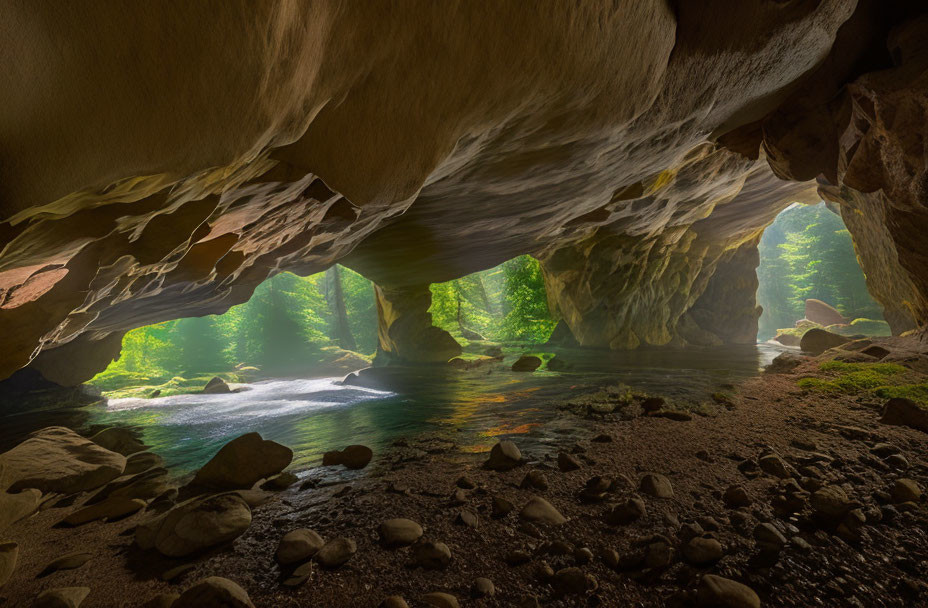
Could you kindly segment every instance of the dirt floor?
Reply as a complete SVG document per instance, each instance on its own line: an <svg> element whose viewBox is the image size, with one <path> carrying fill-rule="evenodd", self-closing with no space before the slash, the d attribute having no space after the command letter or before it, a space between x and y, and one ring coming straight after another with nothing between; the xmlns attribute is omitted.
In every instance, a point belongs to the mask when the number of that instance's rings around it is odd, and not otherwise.
<svg viewBox="0 0 928 608"><path fill-rule="evenodd" d="M789 374L764 374L737 388L730 405L685 421L641 415L587 416L588 438L565 440L552 433L547 451L522 454L528 462L508 472L494 472L481 467L488 455L462 452L451 439L413 438L376 457L360 480L321 487L298 483L255 509L251 528L231 544L191 560L171 560L133 546L133 530L145 513L112 523L91 523L71 530L51 527L73 508L49 508L7 530L2 536L21 544L20 563L10 582L0 590L0 606L29 606L38 592L52 587L85 586L92 588L83 607L140 606L160 593L179 593L199 578L222 575L243 586L257 607L376 607L389 595L400 595L412 606L423 606L422 595L435 591L453 594L463 606L694 606L701 575L715 574L744 583L758 594L763 606L928 606L928 515L923 501L895 506L889 493L896 478L906 477L928 487L928 435L917 430L878 423L883 399L858 395L826 396L797 389L797 378L820 373L813 360ZM326 571L315 564L306 582L293 588L281 586L286 576L273 559L280 537L296 528L311 528L327 539L342 536L355 540L358 552L341 568ZM409 518L422 525L425 539L447 544L452 558L444 569L426 569L413 565L413 548L388 549L380 544L378 526L389 518ZM813 514L808 490L838 484L859 507L865 521L851 530ZM521 522L518 511L533 495L545 498L568 520L558 527ZM645 503L647 514L627 525L609 525L603 514L637 493ZM82 567L36 578L51 560L74 551L90 551L94 557ZM641 477L652 472L666 476L672 484L673 498L655 498L638 489ZM724 556L710 565L695 565L694 536L718 540ZM581 500L579 493L594 475L614 480L600 501ZM751 504L737 509L727 506L723 494L732 485L744 486ZM496 595L474 600L471 590L478 576L492 580ZM548 489L519 487L530 470L542 470ZM759 548L777 545L776 533L754 538L759 523L770 523L786 542L780 550ZM581 468L562 473L557 462L559 452L573 453ZM493 517L493 497L509 500L516 508L508 515ZM768 452L781 456L789 479L775 476L776 459L757 460ZM565 574L552 580L551 572L574 566L581 568L580 584ZM168 582L161 580L164 572L189 562L190 570ZM475 528L458 522L461 510L477 515ZM455 495L462 474L477 486Z"/></svg>

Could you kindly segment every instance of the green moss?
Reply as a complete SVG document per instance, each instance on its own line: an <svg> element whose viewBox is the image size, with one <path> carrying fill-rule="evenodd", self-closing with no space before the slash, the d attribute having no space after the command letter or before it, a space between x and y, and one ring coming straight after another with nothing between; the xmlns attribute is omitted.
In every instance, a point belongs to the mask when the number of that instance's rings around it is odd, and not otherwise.
<svg viewBox="0 0 928 608"><path fill-rule="evenodd" d="M126 398L150 398L154 396L163 397L180 394L199 393L209 380L217 375L227 382L240 382L239 376L234 373L222 373L193 376L189 378L178 376L171 378L165 378L151 377L144 374L120 371L111 373L107 372L100 374L88 383L101 389L103 396L111 399Z"/></svg>
<svg viewBox="0 0 928 608"><path fill-rule="evenodd" d="M796 384L803 390L835 394L855 394L866 393L880 398L905 397L917 402L928 404L928 383L923 382L911 383L909 370L900 365L888 363L850 363L838 361L828 361L820 364L819 369L827 374L824 378L808 377L800 379Z"/></svg>

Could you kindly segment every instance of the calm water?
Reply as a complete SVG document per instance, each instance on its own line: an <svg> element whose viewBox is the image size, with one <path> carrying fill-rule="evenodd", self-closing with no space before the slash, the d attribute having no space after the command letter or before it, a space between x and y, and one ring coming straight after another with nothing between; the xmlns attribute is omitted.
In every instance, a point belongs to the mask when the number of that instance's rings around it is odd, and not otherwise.
<svg viewBox="0 0 928 608"><path fill-rule="evenodd" d="M770 344L746 347L697 350L618 353L594 351L565 353L576 369L568 373L537 372L525 375L508 371L509 362L466 372L428 369L402 378L402 382L392 383L393 392L340 385L340 378L282 379L257 382L243 393L220 395L186 395L149 399L120 399L81 408L88 424L140 426L145 440L179 474L197 469L228 440L254 430L295 450L294 466L298 469L317 465L323 452L357 442L379 450L398 438L434 433L451 437L464 450L484 451L501 436L522 435L521 445L551 441L552 424L557 435L579 430L579 421L556 417L558 403L604 386L624 382L634 389L661 394L679 401L704 401L710 393L754 375L782 350ZM538 432L538 425L550 423L546 433Z"/></svg>

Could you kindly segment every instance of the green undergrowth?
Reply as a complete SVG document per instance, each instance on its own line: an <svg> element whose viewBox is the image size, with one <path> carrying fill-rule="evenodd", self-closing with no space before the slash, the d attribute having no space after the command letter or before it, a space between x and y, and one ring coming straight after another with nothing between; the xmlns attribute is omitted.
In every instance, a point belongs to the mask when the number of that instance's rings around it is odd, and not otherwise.
<svg viewBox="0 0 928 608"><path fill-rule="evenodd" d="M819 369L825 373L824 377L808 377L798 380L798 386L805 390L833 394L867 394L881 398L904 397L928 406L928 381L921 377L916 378L913 372L901 365L889 363L852 363L836 361L828 361L820 364Z"/></svg>
<svg viewBox="0 0 928 608"><path fill-rule="evenodd" d="M217 375L227 382L241 382L239 375L235 373L221 373L198 375L187 377L178 376L170 377L165 377L121 370L108 370L95 377L92 381L88 383L100 389L105 397L113 399L122 398L149 398L155 396L162 397L180 394L187 394L199 392L211 378Z"/></svg>

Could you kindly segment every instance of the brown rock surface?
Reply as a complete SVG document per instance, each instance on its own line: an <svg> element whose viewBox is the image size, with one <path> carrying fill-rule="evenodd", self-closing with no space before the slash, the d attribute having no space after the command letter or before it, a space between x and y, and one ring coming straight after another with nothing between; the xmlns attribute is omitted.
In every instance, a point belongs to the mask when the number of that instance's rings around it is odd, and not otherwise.
<svg viewBox="0 0 928 608"><path fill-rule="evenodd" d="M261 435L253 432L241 436L225 444L210 461L205 464L196 474L193 484L223 489L250 489L258 480L278 474L291 463L294 454L291 449L272 441L262 439Z"/></svg>
<svg viewBox="0 0 928 608"><path fill-rule="evenodd" d="M805 301L805 318L813 322L823 326L827 326L837 324L844 324L848 322L834 307L820 300L810 298Z"/></svg>

